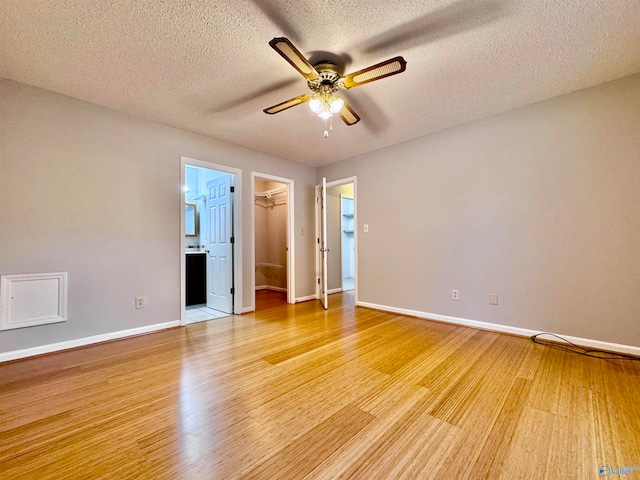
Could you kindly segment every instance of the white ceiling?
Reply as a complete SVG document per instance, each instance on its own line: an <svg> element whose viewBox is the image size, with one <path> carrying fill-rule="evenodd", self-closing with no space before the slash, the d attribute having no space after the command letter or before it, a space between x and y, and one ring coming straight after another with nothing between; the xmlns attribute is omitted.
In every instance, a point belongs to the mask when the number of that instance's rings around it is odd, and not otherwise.
<svg viewBox="0 0 640 480"><path fill-rule="evenodd" d="M309 165L322 165L511 109L640 72L640 0L435 0L431 1L339 0L191 0L3 0L0 4L0 76L36 86ZM402 54L407 62L407 72L346 91L344 95L363 121L349 128L338 119L328 140L323 138L323 122L302 105L271 116L263 113L262 109L308 91L305 80L267 43L275 36L286 36L313 62L325 58L345 65L345 74Z"/></svg>

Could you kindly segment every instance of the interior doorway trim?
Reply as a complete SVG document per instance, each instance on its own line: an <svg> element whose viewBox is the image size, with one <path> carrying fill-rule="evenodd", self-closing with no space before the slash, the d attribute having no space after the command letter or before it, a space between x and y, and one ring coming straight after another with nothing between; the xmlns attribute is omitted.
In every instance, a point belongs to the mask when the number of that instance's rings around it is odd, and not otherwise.
<svg viewBox="0 0 640 480"><path fill-rule="evenodd" d="M359 281L358 266L358 236L358 211L357 188L357 177L353 176L332 181L326 183L326 190L331 189L330 188L353 183L354 216L354 273L355 277L354 284L354 299L355 305L358 305L358 285ZM318 262L319 251L316 248L316 262ZM317 210L316 212L316 218L317 216Z"/></svg>
<svg viewBox="0 0 640 480"><path fill-rule="evenodd" d="M259 172L251 171L251 198L253 199L255 195L255 180L257 179L273 181L287 185L287 230L286 234L287 244L287 303L291 304L295 303L295 258L294 197L294 180ZM250 209L251 223L251 284L255 293L255 207ZM251 310L255 310L255 294L252 295Z"/></svg>
<svg viewBox="0 0 640 480"><path fill-rule="evenodd" d="M242 314L243 298L243 261L242 214L242 170L236 168L183 156L180 156L180 163L180 230L180 303L181 307L180 322L181 327L185 325L186 281L185 277L186 271L185 215L185 193L183 187L185 183L185 166L191 166L224 172L232 175L234 179L233 184L235 188L234 202L232 219L234 232L235 244L233 263L234 270L233 281L234 294L233 309L233 314Z"/></svg>

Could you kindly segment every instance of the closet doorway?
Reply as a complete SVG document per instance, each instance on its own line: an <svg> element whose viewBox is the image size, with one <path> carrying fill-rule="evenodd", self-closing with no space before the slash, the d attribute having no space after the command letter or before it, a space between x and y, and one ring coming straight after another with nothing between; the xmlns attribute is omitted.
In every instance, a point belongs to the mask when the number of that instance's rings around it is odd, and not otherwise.
<svg viewBox="0 0 640 480"><path fill-rule="evenodd" d="M293 280L293 264L294 260L293 249L293 180L252 171L253 204L253 262L254 309L259 310L273 305L285 303L294 303Z"/></svg>
<svg viewBox="0 0 640 480"><path fill-rule="evenodd" d="M342 241L341 246L342 286L341 284L342 291L349 291L354 289L355 285L355 243L354 239L355 233L354 210L354 204L353 191L347 194L340 192L340 204L341 210L340 214L341 224L341 233ZM351 190L353 190L353 184L349 184Z"/></svg>
<svg viewBox="0 0 640 480"><path fill-rule="evenodd" d="M356 304L357 300L357 238L356 197L356 177L351 177L345 179L328 182L326 190L326 211L327 223L326 227L327 245L327 295L341 292L349 296L347 302Z"/></svg>

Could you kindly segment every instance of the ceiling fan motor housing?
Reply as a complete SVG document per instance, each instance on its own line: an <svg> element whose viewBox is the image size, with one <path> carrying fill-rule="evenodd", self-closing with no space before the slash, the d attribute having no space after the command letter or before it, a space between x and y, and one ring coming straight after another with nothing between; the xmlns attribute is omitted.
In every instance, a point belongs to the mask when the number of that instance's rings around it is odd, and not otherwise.
<svg viewBox="0 0 640 480"><path fill-rule="evenodd" d="M312 81L308 81L308 85L311 90L318 93L332 93L336 91L340 88L338 80L342 77L342 74L338 68L333 62L326 60L321 60L314 65L314 69L318 72L321 80Z"/></svg>

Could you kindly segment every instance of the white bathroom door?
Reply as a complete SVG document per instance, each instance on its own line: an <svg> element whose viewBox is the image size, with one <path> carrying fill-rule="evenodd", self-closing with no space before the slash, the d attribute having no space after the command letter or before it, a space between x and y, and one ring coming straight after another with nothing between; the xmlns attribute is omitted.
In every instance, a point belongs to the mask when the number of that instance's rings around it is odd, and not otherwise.
<svg viewBox="0 0 640 480"><path fill-rule="evenodd" d="M224 177L207 182L208 237L207 242L207 306L225 313L232 313L232 289L233 285L232 276L232 229L231 217L232 213L231 180L231 175L224 175Z"/></svg>

